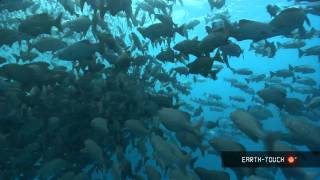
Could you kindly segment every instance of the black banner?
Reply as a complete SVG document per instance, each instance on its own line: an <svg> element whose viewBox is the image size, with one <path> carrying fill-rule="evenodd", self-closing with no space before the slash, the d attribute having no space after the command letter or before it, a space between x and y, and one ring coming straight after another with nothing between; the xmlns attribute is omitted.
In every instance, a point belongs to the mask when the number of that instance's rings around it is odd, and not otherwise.
<svg viewBox="0 0 320 180"><path fill-rule="evenodd" d="M320 152L283 152L285 151L277 152L251 151L243 152L231 151L225 152L227 151L221 153L222 161L224 167L320 167Z"/></svg>

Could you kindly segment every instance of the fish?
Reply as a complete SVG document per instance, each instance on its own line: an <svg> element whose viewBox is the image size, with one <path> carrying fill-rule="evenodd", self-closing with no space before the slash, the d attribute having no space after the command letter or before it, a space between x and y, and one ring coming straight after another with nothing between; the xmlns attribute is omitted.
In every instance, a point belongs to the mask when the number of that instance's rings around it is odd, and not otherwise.
<svg viewBox="0 0 320 180"><path fill-rule="evenodd" d="M189 69L189 73L192 74L200 74L205 77L209 77L208 76L211 70L212 66L214 62L214 60L209 57L205 57L200 57L195 60L187 65L187 66Z"/></svg>
<svg viewBox="0 0 320 180"><path fill-rule="evenodd" d="M287 95L286 93L279 89L274 87L268 87L258 91L258 93L257 94L263 99L264 103L270 103L275 105L279 108L282 109L285 103Z"/></svg>
<svg viewBox="0 0 320 180"><path fill-rule="evenodd" d="M260 22L251 20L243 19L242 19L233 27L231 31L230 36L233 37L239 41L248 40L252 40L255 42L256 42L269 38L276 36L274 27L268 23Z"/></svg>
<svg viewBox="0 0 320 180"><path fill-rule="evenodd" d="M2 38L0 40L0 46L7 45L11 46L14 43L18 41L19 43L23 40L27 40L31 39L31 36L27 34L19 32L19 31L14 30L5 28L1 28L0 31L0 35Z"/></svg>
<svg viewBox="0 0 320 180"><path fill-rule="evenodd" d="M62 13L55 19L52 17L47 13L40 13L42 14L37 14L29 16L23 21L20 23L18 28L19 32L27 34L31 36L37 36L41 34L50 34L51 32L51 28L54 26L60 30L61 31L63 30L61 25Z"/></svg>
<svg viewBox="0 0 320 180"><path fill-rule="evenodd" d="M317 84L316 80L313 79L308 77L303 77L303 78L298 76L292 79L294 80L291 82L301 84L309 86L315 86Z"/></svg>
<svg viewBox="0 0 320 180"><path fill-rule="evenodd" d="M293 115L301 115L302 113L305 109L304 102L297 98L287 98L285 103L284 106L284 110L285 110L289 113Z"/></svg>
<svg viewBox="0 0 320 180"><path fill-rule="evenodd" d="M66 169L67 163L64 159L58 158L56 159L52 159L51 161L44 163L40 169L39 168L38 174L40 177L46 179L50 177L56 176L62 172L65 167Z"/></svg>
<svg viewBox="0 0 320 180"><path fill-rule="evenodd" d="M160 120L166 128L170 130L175 132L179 132L182 131L182 132L186 131L192 133L196 135L200 135L200 133L199 129L201 125L202 122L201 122L197 125L193 125L190 120L190 115L184 112L170 108L161 108L163 109L159 110L158 115Z"/></svg>
<svg viewBox="0 0 320 180"><path fill-rule="evenodd" d="M262 124L253 116L248 112L244 110L240 109L238 109L234 111L230 114L231 121L232 120L236 126L252 140L256 142L265 138L266 134L262 128Z"/></svg>
<svg viewBox="0 0 320 180"><path fill-rule="evenodd" d="M73 20L68 21L62 24L62 28L65 29L69 29L69 31L85 34L86 34L92 23L88 16L79 16L79 17Z"/></svg>
<svg viewBox="0 0 320 180"><path fill-rule="evenodd" d="M193 30L194 28L200 24L200 20L196 19L194 20L193 20L188 23L184 25L184 29L185 31L189 30Z"/></svg>
<svg viewBox="0 0 320 180"><path fill-rule="evenodd" d="M240 96L229 96L229 99L237 102L241 102L242 103L246 101L246 99Z"/></svg>
<svg viewBox="0 0 320 180"><path fill-rule="evenodd" d="M226 180L230 179L230 175L227 172L223 171L213 170L209 170L205 168L201 167L198 167L194 169L194 170L198 176L202 179L213 180L213 179L222 180Z"/></svg>
<svg viewBox="0 0 320 180"><path fill-rule="evenodd" d="M100 45L96 44L92 44L87 40L82 40L84 41L79 41L72 44L56 52L55 57L68 61L87 61L93 58L94 53L100 50Z"/></svg>
<svg viewBox="0 0 320 180"><path fill-rule="evenodd" d="M311 47L304 50L299 49L299 57L306 56L318 56L319 58L320 52L320 46L313 46L315 47Z"/></svg>
<svg viewBox="0 0 320 180"><path fill-rule="evenodd" d="M150 165L146 165L145 170L146 168L146 174L148 178L148 179L155 180L159 180L161 179L161 175L157 170L156 168Z"/></svg>
<svg viewBox="0 0 320 180"><path fill-rule="evenodd" d="M225 45L229 43L228 38L229 38L228 35L222 32L214 32L209 34L202 39L199 44L199 47L202 52L202 53L207 54L212 52L217 48L221 46Z"/></svg>
<svg viewBox="0 0 320 180"><path fill-rule="evenodd" d="M264 57L273 58L276 54L277 50L276 46L274 42L269 42L266 40L262 41L260 41L251 43L249 51L250 50L251 50L258 54L262 55Z"/></svg>
<svg viewBox="0 0 320 180"><path fill-rule="evenodd" d="M289 69L293 70L292 71L304 74L310 74L315 73L315 69L313 67L306 65L301 65L295 66L289 65Z"/></svg>
<svg viewBox="0 0 320 180"><path fill-rule="evenodd" d="M306 171L302 168L296 167L298 168L284 168L286 167L280 169L286 178L293 178L310 179L314 179L317 175L317 173L313 173ZM273 147L272 150L275 151L288 151L293 152L297 151L297 149L289 145L284 142L280 141L276 141L273 143Z"/></svg>
<svg viewBox="0 0 320 180"><path fill-rule="evenodd" d="M285 126L289 131L294 138L299 140L311 150L309 151L315 151L319 150L320 146L319 139L320 135L319 132L319 127L304 119L304 120L296 116L286 116L281 119ZM307 136L305 135L308 134Z"/></svg>
<svg viewBox="0 0 320 180"><path fill-rule="evenodd" d="M197 57L203 56L202 55L202 51L199 46L200 42L197 38L195 38L191 40L184 40L180 42L175 44L173 48L173 49L178 51L183 54L187 56L189 55L193 55Z"/></svg>
<svg viewBox="0 0 320 180"><path fill-rule="evenodd" d="M148 135L150 132L144 125L141 121L133 119L128 119L130 120L125 121L124 128L128 129L133 135L143 136L142 137L148 136Z"/></svg>
<svg viewBox="0 0 320 180"><path fill-rule="evenodd" d="M151 138L151 144L153 148L154 152L154 154L153 155L159 165L164 168L169 167L175 167L172 165L178 165L176 166L183 168L181 169L185 169L188 165L191 162L192 158L190 154L183 154L183 152L176 145L169 143L159 136L152 133Z"/></svg>
<svg viewBox="0 0 320 180"><path fill-rule="evenodd" d="M215 137L209 140L209 144L220 154L225 151L231 151L246 152L246 150L245 146L238 142L232 139L225 137ZM254 169L250 168L234 168L231 170L233 170L238 178L242 178L246 176L248 176L254 173Z"/></svg>
<svg viewBox="0 0 320 180"><path fill-rule="evenodd" d="M213 8L221 9L225 4L225 0L208 0L208 2L210 6L211 10L215 9Z"/></svg>
<svg viewBox="0 0 320 180"><path fill-rule="evenodd" d="M295 75L293 71L289 69L290 70L285 69L281 69L281 70L274 71L270 71L270 75L271 79L273 77L279 77L286 78L290 77L294 78Z"/></svg>
<svg viewBox="0 0 320 180"><path fill-rule="evenodd" d="M231 69L234 74L243 75L252 75L253 73L250 69L246 68L241 68L237 69L233 68Z"/></svg>
<svg viewBox="0 0 320 180"><path fill-rule="evenodd" d="M2 64L6 62L8 60L4 57L0 57L0 64Z"/></svg>
<svg viewBox="0 0 320 180"><path fill-rule="evenodd" d="M17 1L13 0L14 1L5 1L0 3L0 11L2 11L6 10L10 12L18 11L21 10L25 10L35 5L36 4L32 1L28 0Z"/></svg>
<svg viewBox="0 0 320 180"><path fill-rule="evenodd" d="M82 153L86 155L93 161L94 161L103 166L104 161L103 152L102 148L93 140L91 139L87 139L83 142L84 144L84 148L80 150L81 152Z"/></svg>
<svg viewBox="0 0 320 180"><path fill-rule="evenodd" d="M253 74L248 77L246 78L245 79L247 83L254 82L261 82L266 80L266 75L264 74Z"/></svg>
<svg viewBox="0 0 320 180"><path fill-rule="evenodd" d="M278 48L291 49L299 49L305 46L307 44L303 41L289 41L291 42L287 42L283 43L277 42L277 46Z"/></svg>
<svg viewBox="0 0 320 180"><path fill-rule="evenodd" d="M314 97L311 99L310 100L306 105L308 108L316 108L320 106L320 97L319 96L315 96L317 97Z"/></svg>
<svg viewBox="0 0 320 180"><path fill-rule="evenodd" d="M175 53L172 49L168 48L168 49L163 50L158 54L156 55L156 59L157 59L163 62L175 62L175 57L176 57Z"/></svg>
<svg viewBox="0 0 320 180"><path fill-rule="evenodd" d="M253 105L248 107L248 112L256 118L256 119L261 120L265 120L273 117L273 115L271 111L265 107L261 105Z"/></svg>
<svg viewBox="0 0 320 180"><path fill-rule="evenodd" d="M106 10L109 11L112 16L114 16L118 14L118 13L122 11L125 12L128 17L131 17L132 15L132 9L131 4L132 6L132 1L130 0L121 0L116 2L111 0L107 0L105 3L107 4Z"/></svg>
<svg viewBox="0 0 320 180"><path fill-rule="evenodd" d="M38 50L38 51L43 53L44 52L50 51L55 52L59 50L67 47L67 43L60 39L52 37L44 37L34 42L30 43L29 42L28 49L31 50L34 48Z"/></svg>
<svg viewBox="0 0 320 180"><path fill-rule="evenodd" d="M236 58L240 57L241 54L243 54L244 50L237 44L233 42L230 42L229 44L222 46L219 47L219 49L222 53L223 59L226 59L228 57L238 57Z"/></svg>
<svg viewBox="0 0 320 180"><path fill-rule="evenodd" d="M272 19L269 23L274 29L274 33L276 34L285 35L289 34L293 31L297 29L299 29L300 34L304 34L305 30L303 26L304 22L305 22L309 25L310 25L310 21L307 17L303 9L297 8L288 8L283 10L279 13L279 14ZM290 19L295 19L295 21L290 21Z"/></svg>

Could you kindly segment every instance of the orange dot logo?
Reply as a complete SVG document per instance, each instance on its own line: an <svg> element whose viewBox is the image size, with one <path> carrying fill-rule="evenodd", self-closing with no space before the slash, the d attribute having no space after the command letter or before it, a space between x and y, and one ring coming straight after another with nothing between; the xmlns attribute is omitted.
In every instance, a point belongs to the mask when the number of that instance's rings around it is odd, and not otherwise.
<svg viewBox="0 0 320 180"><path fill-rule="evenodd" d="M289 164L293 164L295 162L296 158L297 157L289 156L287 159L287 160Z"/></svg>

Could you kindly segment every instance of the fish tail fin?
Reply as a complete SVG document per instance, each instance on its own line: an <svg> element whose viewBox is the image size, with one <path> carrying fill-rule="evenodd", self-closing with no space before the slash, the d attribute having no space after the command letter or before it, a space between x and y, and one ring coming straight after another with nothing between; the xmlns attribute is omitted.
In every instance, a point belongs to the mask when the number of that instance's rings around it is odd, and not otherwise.
<svg viewBox="0 0 320 180"><path fill-rule="evenodd" d="M289 86L290 92L293 92L293 87L291 85Z"/></svg>
<svg viewBox="0 0 320 180"><path fill-rule="evenodd" d="M247 78L245 78L245 81L248 83L250 83L250 80Z"/></svg>
<svg viewBox="0 0 320 180"><path fill-rule="evenodd" d="M185 36L186 32L185 31L185 25L184 24L180 26L181 27L176 28L176 32L182 36Z"/></svg>
<svg viewBox="0 0 320 180"><path fill-rule="evenodd" d="M289 65L289 69L290 71L294 71L294 69L292 65L290 63Z"/></svg>
<svg viewBox="0 0 320 180"><path fill-rule="evenodd" d="M275 142L280 139L281 139L281 133L277 131L272 131L274 132L267 132L263 138L262 140L263 140L265 150L270 151L274 148L273 147L274 142Z"/></svg>
<svg viewBox="0 0 320 180"><path fill-rule="evenodd" d="M236 74L236 70L233 68L228 68L233 72L231 73Z"/></svg>
<svg viewBox="0 0 320 180"><path fill-rule="evenodd" d="M55 25L59 30L61 33L63 31L62 22L61 24L62 21L63 13L60 13L56 19L55 21Z"/></svg>
<svg viewBox="0 0 320 180"><path fill-rule="evenodd" d="M82 12L86 1L87 0L79 0L79 5Z"/></svg>
<svg viewBox="0 0 320 180"><path fill-rule="evenodd" d="M107 9L102 3L100 8L99 6L99 11L100 15L99 13L100 17L100 18L104 19L104 17L107 11Z"/></svg>
<svg viewBox="0 0 320 180"><path fill-rule="evenodd" d="M223 63L225 63L223 59L219 50L218 49L214 57L213 56L213 60Z"/></svg>
<svg viewBox="0 0 320 180"><path fill-rule="evenodd" d="M292 78L292 83L295 83L297 78L294 76Z"/></svg>
<svg viewBox="0 0 320 180"><path fill-rule="evenodd" d="M305 102L306 104L309 103L312 98L309 94L305 99Z"/></svg>
<svg viewBox="0 0 320 180"><path fill-rule="evenodd" d="M308 16L305 15L305 20L308 26L311 26L311 23L308 17Z"/></svg>
<svg viewBox="0 0 320 180"><path fill-rule="evenodd" d="M26 40L27 46L27 50L29 53L32 49L31 44L29 39L27 42Z"/></svg>
<svg viewBox="0 0 320 180"><path fill-rule="evenodd" d="M198 157L193 157L195 158L191 158L190 162L190 166L193 170L194 169L194 165L197 160L198 160Z"/></svg>
<svg viewBox="0 0 320 180"><path fill-rule="evenodd" d="M195 128L200 130L200 128L204 125L205 121L206 120L202 117L198 123L196 124Z"/></svg>
<svg viewBox="0 0 320 180"><path fill-rule="evenodd" d="M300 49L298 49L299 57L300 58L304 55L304 51Z"/></svg>
<svg viewBox="0 0 320 180"><path fill-rule="evenodd" d="M281 48L282 46L283 45L279 42L276 43L278 48Z"/></svg>
<svg viewBox="0 0 320 180"><path fill-rule="evenodd" d="M97 11L94 11L94 14L93 14L91 26L92 26L92 31L96 31L97 30L97 26L99 21L99 15Z"/></svg>
<svg viewBox="0 0 320 180"><path fill-rule="evenodd" d="M210 148L210 146L202 144L199 148L202 156L204 156L206 151Z"/></svg>
<svg viewBox="0 0 320 180"><path fill-rule="evenodd" d="M270 76L271 78L276 74L274 72L270 71Z"/></svg>

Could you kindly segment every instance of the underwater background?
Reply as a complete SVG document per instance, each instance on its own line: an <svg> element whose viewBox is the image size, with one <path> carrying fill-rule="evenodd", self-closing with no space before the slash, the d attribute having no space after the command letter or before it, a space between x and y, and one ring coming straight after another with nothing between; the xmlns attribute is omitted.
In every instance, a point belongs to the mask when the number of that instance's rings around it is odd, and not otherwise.
<svg viewBox="0 0 320 180"><path fill-rule="evenodd" d="M277 0L226 0L221 7L210 6L210 0L157 1L105 0L0 0L0 131L0 179L210 179L320 179L320 167L295 169L288 171L277 168L255 168L253 172L247 173L223 166L219 152L220 145L229 144L223 138L242 145L248 151L266 151L266 137L270 131L282 133L275 142L284 143L296 150L305 151L320 151L320 40L320 2ZM242 28L240 21L245 19L267 24L288 8L302 9L310 24L303 22L304 33L298 27L289 33L271 35L258 41L248 38L241 39L237 31L252 34L261 27ZM224 21L223 32L227 35L228 42L198 56L185 54L174 45L185 40L199 40L201 48L217 42L206 43L204 39L211 34L222 32L213 30ZM228 48L224 52L221 47L231 42L241 47L241 53L237 56L228 55ZM152 40L158 29L146 28L158 23L162 23L159 27L169 27L158 31L174 31L172 35L162 34ZM265 8L269 5L275 5L279 8L277 14L272 17ZM206 176L196 171L197 167L218 171ZM287 42L303 42L304 46L284 48ZM49 40L39 45L34 44L47 37L54 37L58 45ZM193 65L200 57L207 57L212 64L206 62ZM183 143L181 139L188 134L195 138ZM169 50L175 53L159 57L159 53ZM296 21L295 17L285 17L285 22ZM226 22L230 23L234 29L226 31ZM301 37L311 31L315 34L308 38ZM194 27L187 29L187 23L195 21ZM177 67L185 67L187 72L178 72ZM150 166L161 175L151 174ZM264 113L268 114L262 120L256 117ZM29 18L40 13L48 13L36 18ZM54 50L41 52L37 47ZM61 15L61 23L54 23ZM251 138L252 133L257 136L258 140ZM149 4L153 12L143 5ZM307 50L315 46L313 53ZM263 75L254 81L255 75ZM299 122L290 125L290 120ZM287 98L296 98L292 102ZM219 145L214 145L213 138ZM133 34L140 39L134 39ZM178 32L182 27L183 33ZM180 138L175 137L180 133Z"/></svg>

